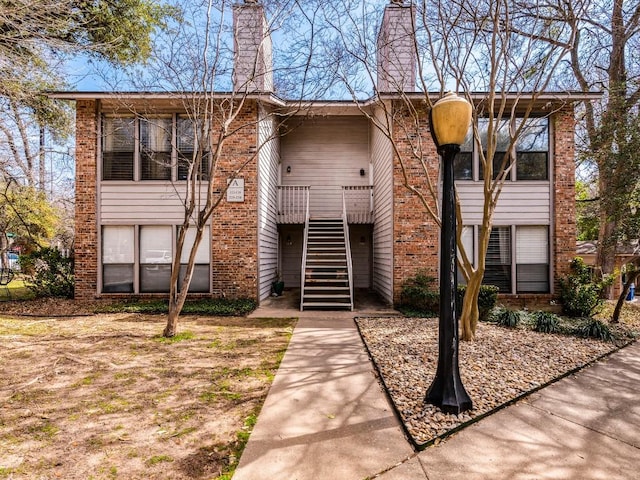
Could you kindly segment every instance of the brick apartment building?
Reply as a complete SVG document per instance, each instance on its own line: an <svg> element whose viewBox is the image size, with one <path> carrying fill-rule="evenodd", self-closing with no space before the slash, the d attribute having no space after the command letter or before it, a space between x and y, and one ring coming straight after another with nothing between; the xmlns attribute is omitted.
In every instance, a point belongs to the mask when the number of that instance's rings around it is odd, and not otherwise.
<svg viewBox="0 0 640 480"><path fill-rule="evenodd" d="M279 275L288 287L301 287L304 308L320 305L352 307L354 290L373 289L388 303L398 302L403 282L421 269L437 277L439 230L417 198L403 184L403 171L389 139L371 121L385 115L379 101L385 101L394 122L391 130L400 153L410 158L411 143L399 124L405 104L397 93L397 84L420 112L424 94L415 92L416 63L410 52L413 8L392 2L385 10L378 43L378 97L359 104L342 101L310 102L302 115L292 116L281 125L273 114L292 107L274 94L270 72L271 42L265 32L263 7L251 1L234 7L234 30L236 34L235 86L252 84L241 114L245 127L226 149L217 168L218 182L237 180L214 213L196 257L196 269L191 289L194 295L248 297L261 301L271 296L272 283ZM186 184L177 157L185 113L176 93L113 93L75 92L56 95L76 102L76 298L158 295L166 293L177 229L184 216L181 200ZM549 301L554 295L556 279L567 273L569 262L575 255L574 135L574 103L589 98L583 94L546 94L538 97L528 130L511 154L517 160L496 207L488 255L486 282L498 285L502 295L524 301ZM482 217L482 174L473 140L463 145L456 164L456 187L462 204L462 240L469 255L477 261L478 228ZM428 111L422 107L420 127L425 161L437 180L439 159L428 130ZM247 164L236 177L231 172L241 163ZM153 149L155 163L144 153ZM167 159L159 167L157 158Z"/></svg>

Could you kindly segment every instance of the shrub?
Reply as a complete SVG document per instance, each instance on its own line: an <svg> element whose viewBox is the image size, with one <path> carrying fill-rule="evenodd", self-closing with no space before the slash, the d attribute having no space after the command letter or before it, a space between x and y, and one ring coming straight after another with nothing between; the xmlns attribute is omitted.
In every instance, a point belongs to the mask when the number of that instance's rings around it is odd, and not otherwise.
<svg viewBox="0 0 640 480"><path fill-rule="evenodd" d="M494 308L496 306L499 288L493 285L481 285L478 297L479 321L485 321L489 320L490 313ZM460 313L465 293L466 293L466 285L460 285L458 288L458 298L457 296L458 313Z"/></svg>
<svg viewBox="0 0 640 480"><path fill-rule="evenodd" d="M423 273L418 273L415 277L411 277L403 284L401 292L401 308L416 311L425 314L433 314L437 315L439 311L439 291L435 290L435 279Z"/></svg>
<svg viewBox="0 0 640 480"><path fill-rule="evenodd" d="M63 256L60 251L54 248L45 247L29 254L20 256L20 263L21 271L27 275L27 286L36 296L43 297L60 297L73 298L74 294L74 269L73 258Z"/></svg>
<svg viewBox="0 0 640 480"><path fill-rule="evenodd" d="M510 328L515 328L519 323L521 318L519 312L502 307L495 312L494 317L495 320L499 325Z"/></svg>
<svg viewBox="0 0 640 480"><path fill-rule="evenodd" d="M602 295L606 287L612 284L613 280L613 276L609 275L599 280L594 280L591 270L580 257L576 257L571 263L571 273L565 277L559 280L559 298L565 315L572 317L590 317L601 308L603 302Z"/></svg>
<svg viewBox="0 0 640 480"><path fill-rule="evenodd" d="M581 335L585 337L589 337L599 339L605 341L613 341L614 337L609 328L606 324L599 320L591 318L586 321L583 326L580 327L578 331Z"/></svg>
<svg viewBox="0 0 640 480"><path fill-rule="evenodd" d="M538 332L547 333L556 333L561 331L561 329L558 316L551 312L541 311L536 311L531 314L531 317L534 323L533 329Z"/></svg>

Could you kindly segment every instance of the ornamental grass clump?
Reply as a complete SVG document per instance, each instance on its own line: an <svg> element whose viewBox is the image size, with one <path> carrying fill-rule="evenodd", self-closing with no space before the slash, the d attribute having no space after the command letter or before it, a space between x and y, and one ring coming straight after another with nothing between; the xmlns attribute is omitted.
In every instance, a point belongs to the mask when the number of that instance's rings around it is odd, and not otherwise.
<svg viewBox="0 0 640 480"><path fill-rule="evenodd" d="M543 311L536 311L530 314L533 324L533 329L538 332L545 333L557 333L561 331L560 321L558 316L551 312Z"/></svg>

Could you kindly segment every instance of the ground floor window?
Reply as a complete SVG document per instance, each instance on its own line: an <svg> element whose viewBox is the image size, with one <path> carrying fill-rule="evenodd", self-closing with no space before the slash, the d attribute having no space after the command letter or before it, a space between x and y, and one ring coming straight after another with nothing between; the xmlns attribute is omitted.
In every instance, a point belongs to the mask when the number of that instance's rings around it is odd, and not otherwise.
<svg viewBox="0 0 640 480"><path fill-rule="evenodd" d="M512 226L494 226L491 232L486 257L483 283L497 286L501 293L513 294L518 293L550 293L550 265L549 226L510 225ZM477 254L475 250L477 243L479 226L464 226L462 232L462 238L468 258L477 264ZM463 280L459 274L459 282Z"/></svg>
<svg viewBox="0 0 640 480"><path fill-rule="evenodd" d="M102 293L165 293L169 292L173 256L175 251L177 236L180 227L172 225L144 225L112 226L102 226ZM193 277L188 291L206 293L210 291L210 230L207 225L203 233L203 239L197 249ZM184 278L190 251L196 236L196 230L192 228L187 231L185 243L181 256L180 278Z"/></svg>

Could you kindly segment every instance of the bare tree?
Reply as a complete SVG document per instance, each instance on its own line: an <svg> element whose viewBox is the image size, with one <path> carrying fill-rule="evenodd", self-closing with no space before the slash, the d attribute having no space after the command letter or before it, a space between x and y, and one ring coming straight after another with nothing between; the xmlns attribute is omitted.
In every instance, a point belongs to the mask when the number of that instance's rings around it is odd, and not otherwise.
<svg viewBox="0 0 640 480"><path fill-rule="evenodd" d="M387 62L374 59L382 52L372 39L377 26L366 7L347 2L351 9L329 5L325 7L326 17L334 29L341 54L334 60L342 66L336 71L353 97L357 98L367 86L374 89L375 108L372 114L367 108L361 110L388 140L400 167L403 186L417 196L427 216L435 225L440 226L439 195L439 165L435 160L435 147L429 135L428 114L435 100L448 90L459 90L473 105L473 131L468 143L477 150L482 178L482 219L479 227L478 264L474 265L472 253L466 251L458 229L459 268L467 283L467 287L461 314L462 340L474 339L479 314L477 300L486 269L486 258L496 207L505 183L516 167L516 145L524 135L535 135L535 120L530 118L533 112L539 115L540 101L548 102L547 116L562 108L562 102L545 96L561 63L571 50L575 33L568 28L558 28L545 20L543 7L532 6L525 12L513 1L424 0L416 3L411 27L403 34L411 38L409 54L417 59L418 87L414 87L406 76L396 76L392 65L408 53L390 51ZM462 209L458 201L457 210L458 224L462 226ZM353 70L358 70L360 83L354 81ZM404 8L410 6L401 2L393 2ZM410 64L408 74L414 73ZM389 70L383 71L387 63Z"/></svg>
<svg viewBox="0 0 640 480"><path fill-rule="evenodd" d="M131 78L136 90L161 92L179 106L182 113L176 127L177 170L180 181L172 184L184 212L173 253L169 291L169 312L163 335L169 337L176 335L179 316L186 301L194 274L199 246L206 240L205 232L217 210L225 201L228 188L250 168L249 176L256 175L256 163L262 154L268 155L283 119L302 108L300 103L288 102L287 106L273 94L279 78L285 78L281 85L293 85L292 78L297 78L295 95L309 95L306 87L310 71L308 50L291 55L285 63L273 58L271 36L281 29L284 20L294 17L300 22L307 22L308 16L299 9L298 2L285 0L264 5L247 1L243 4L206 0L185 6L183 21L175 25L169 34L159 39L144 72L136 71ZM158 110L152 101L142 107L138 106L132 112L151 123ZM163 167L170 168L170 159L157 159ZM132 108L123 97L121 109ZM228 23L233 12L234 26ZM247 138L254 142L250 145L242 140Z"/></svg>

